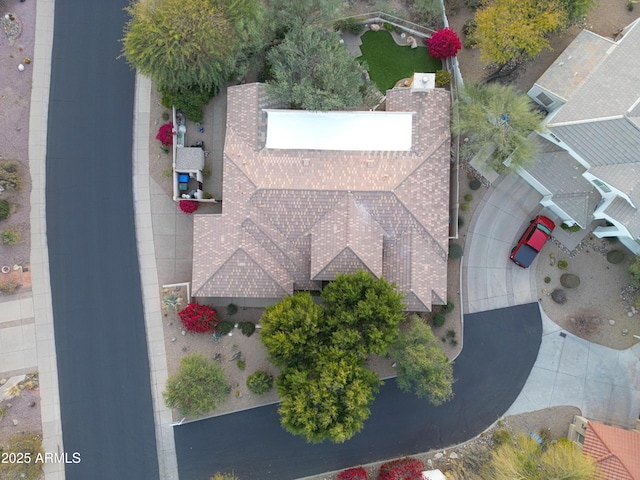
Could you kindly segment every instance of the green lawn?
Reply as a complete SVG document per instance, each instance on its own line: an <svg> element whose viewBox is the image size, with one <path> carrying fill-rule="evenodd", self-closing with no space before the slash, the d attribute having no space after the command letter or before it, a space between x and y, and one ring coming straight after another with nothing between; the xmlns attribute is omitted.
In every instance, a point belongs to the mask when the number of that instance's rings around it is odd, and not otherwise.
<svg viewBox="0 0 640 480"><path fill-rule="evenodd" d="M362 42L361 48L362 56L357 59L366 61L370 77L380 91L384 93L395 85L398 80L412 76L414 72L427 73L441 69L441 62L429 56L427 48L421 47L412 49L408 46L401 46L397 45L388 31L381 30L377 32L368 31L361 36Z"/></svg>

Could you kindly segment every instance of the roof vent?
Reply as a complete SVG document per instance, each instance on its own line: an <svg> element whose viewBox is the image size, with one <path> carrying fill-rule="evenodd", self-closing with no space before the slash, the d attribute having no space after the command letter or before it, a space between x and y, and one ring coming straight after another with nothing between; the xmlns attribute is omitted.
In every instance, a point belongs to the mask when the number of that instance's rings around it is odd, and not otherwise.
<svg viewBox="0 0 640 480"><path fill-rule="evenodd" d="M308 167L309 165L309 159L305 158L302 162L304 167Z"/></svg>

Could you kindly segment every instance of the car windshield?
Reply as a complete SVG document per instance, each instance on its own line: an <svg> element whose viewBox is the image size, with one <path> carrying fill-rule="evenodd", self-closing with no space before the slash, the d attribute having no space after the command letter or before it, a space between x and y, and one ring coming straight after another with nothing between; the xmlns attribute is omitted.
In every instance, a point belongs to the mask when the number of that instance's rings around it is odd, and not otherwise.
<svg viewBox="0 0 640 480"><path fill-rule="evenodd" d="M537 228L541 230L547 234L547 235L551 236L551 231L544 225L540 223L540 224L537 225Z"/></svg>

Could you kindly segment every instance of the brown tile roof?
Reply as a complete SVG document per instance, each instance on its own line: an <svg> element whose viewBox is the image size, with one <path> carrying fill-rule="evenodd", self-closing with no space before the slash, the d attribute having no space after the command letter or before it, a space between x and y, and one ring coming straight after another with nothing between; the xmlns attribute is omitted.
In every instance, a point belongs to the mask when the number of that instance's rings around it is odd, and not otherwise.
<svg viewBox="0 0 640 480"><path fill-rule="evenodd" d="M621 429L594 422L589 421L583 447L583 453L587 454L593 458L600 470L599 474L596 478L604 480L640 480L640 433Z"/></svg>
<svg viewBox="0 0 640 480"><path fill-rule="evenodd" d="M262 110L277 108L266 96L263 84L249 84L228 89L227 125L223 173L223 213L219 215L196 215L194 229L193 291L196 297L279 297L299 289L319 289L323 280L330 280L338 273L362 269L396 282L405 294L410 294L409 309L422 311L431 309L431 303L446 303L446 264L448 247L449 147L449 96L445 90L411 93L409 89L390 90L387 96L387 110L415 112L412 124L412 150L389 152L290 150L265 149L267 116Z"/></svg>

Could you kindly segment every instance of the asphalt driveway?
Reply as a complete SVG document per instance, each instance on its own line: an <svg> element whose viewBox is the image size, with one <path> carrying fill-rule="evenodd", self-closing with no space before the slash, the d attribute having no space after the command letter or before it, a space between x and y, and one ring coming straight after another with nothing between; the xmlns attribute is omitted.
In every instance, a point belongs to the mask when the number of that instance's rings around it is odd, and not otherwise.
<svg viewBox="0 0 640 480"><path fill-rule="evenodd" d="M67 480L159 479L148 360L134 222L132 178L132 137L134 94L134 74L119 56L127 0L114 1L56 2L52 58L46 165L46 219L64 451L70 459L74 451L80 455L80 463L68 463L65 468Z"/></svg>
<svg viewBox="0 0 640 480"><path fill-rule="evenodd" d="M506 412L519 394L537 357L542 333L542 325L538 305L534 303L510 308L465 315L464 348L454 365L454 375L457 381L454 385L455 399L444 405L435 408L425 401L399 391L394 381L387 381L374 402L371 415L362 432L340 446L328 443L311 445L280 428L276 405L216 417L175 427L175 439L181 480L206 480L217 471L234 471L240 478L253 480L270 479L284 480L298 478L355 465L444 447L464 441L478 434Z"/></svg>

